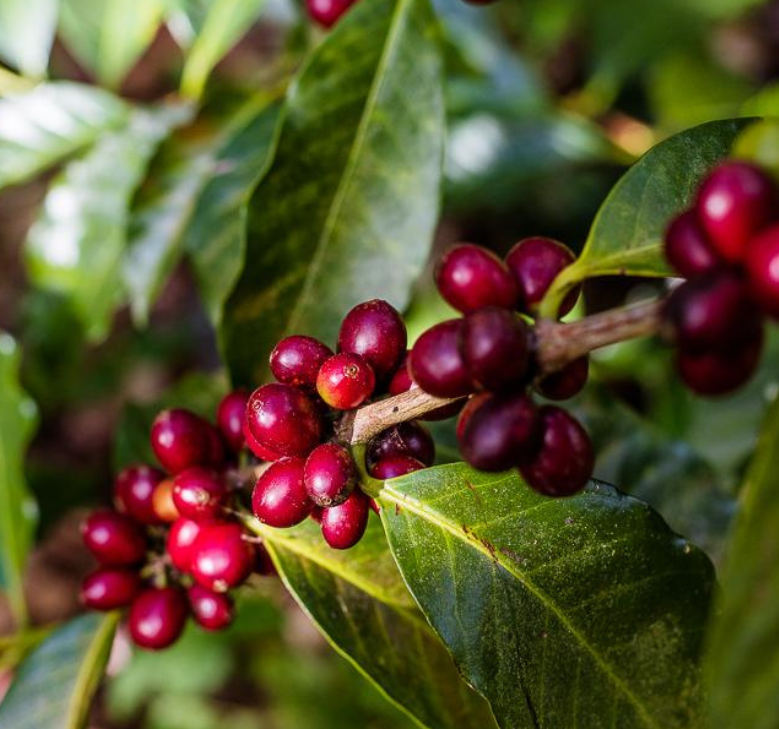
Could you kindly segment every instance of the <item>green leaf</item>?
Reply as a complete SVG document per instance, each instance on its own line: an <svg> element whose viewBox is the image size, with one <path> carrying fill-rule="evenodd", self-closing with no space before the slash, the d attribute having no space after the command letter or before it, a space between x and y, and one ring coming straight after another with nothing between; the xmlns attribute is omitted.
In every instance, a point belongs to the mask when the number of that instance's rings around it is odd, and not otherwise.
<svg viewBox="0 0 779 729"><path fill-rule="evenodd" d="M118 98L97 88L69 82L40 84L29 92L7 96L0 101L0 188L26 181L65 158L86 148L107 132L126 123L130 108Z"/></svg>
<svg viewBox="0 0 779 729"><path fill-rule="evenodd" d="M57 25L58 0L4 0L0 4L0 56L22 73L32 77L41 77L45 75L48 66L49 56Z"/></svg>
<svg viewBox="0 0 779 729"><path fill-rule="evenodd" d="M23 587L23 572L37 519L37 509L25 483L24 464L25 452L36 425L37 411L34 403L21 388L19 382L19 373L21 354L13 337L0 331L0 585L7 594L17 625L23 625L27 619Z"/></svg>
<svg viewBox="0 0 779 729"><path fill-rule="evenodd" d="M721 158L727 155L738 133L755 120L739 119L703 124L673 136L652 148L620 179L602 205L591 227L585 247L576 262L561 273L550 288L541 306L543 316L554 317L566 293L581 281L597 276L616 275L645 276L666 276L671 274L663 255L662 241L665 230L671 219L690 204L702 178Z"/></svg>
<svg viewBox="0 0 779 729"><path fill-rule="evenodd" d="M461 679L451 658L424 620L405 586L389 553L385 537L376 520L372 518L369 529L360 543L348 552L333 551L324 542L316 525L310 522L292 530L274 530L255 523L253 527L264 536L285 583L302 607L337 650L374 683L388 698L430 729L488 729L495 726L488 707Z"/></svg>
<svg viewBox="0 0 779 729"><path fill-rule="evenodd" d="M54 632L22 663L8 692L0 706L0 729L82 729L86 723L90 706L103 674L109 656L119 614L104 616L92 613L76 618Z"/></svg>
<svg viewBox="0 0 779 729"><path fill-rule="evenodd" d="M145 175L148 163L162 138L189 113L183 106L153 110L135 109L125 127L106 134L82 157L69 163L53 182L45 199L42 212L29 233L27 244L27 264L32 280L42 288L62 292L68 296L90 339L99 340L107 334L114 309L122 300L121 261L125 246L130 203L136 189Z"/></svg>
<svg viewBox="0 0 779 729"><path fill-rule="evenodd" d="M704 554L673 533L649 506L596 481L583 493L567 499L549 499L533 493L515 473L485 474L458 463L426 470L386 483L381 494L382 516L394 556L415 599L452 654L467 680L489 700L500 725L505 729L530 727L615 726L668 729L700 727L699 650L713 583L713 568Z"/></svg>
<svg viewBox="0 0 779 729"><path fill-rule="evenodd" d="M720 602L711 629L708 659L711 726L715 729L746 727L753 729L770 729L779 723L779 702L776 697L779 680L779 658L776 651L776 636L779 629L779 543L776 538L779 525L779 503L776 492L776 475L779 468L779 401L775 401L764 425L758 446L745 481L743 505L735 524L731 547L723 574Z"/></svg>
<svg viewBox="0 0 779 729"><path fill-rule="evenodd" d="M332 341L344 312L359 301L376 297L387 299L401 310L408 301L412 284L429 252L439 203L444 122L440 58L435 37L435 20L427 0L373 0L357 4L313 54L288 95L275 161L255 191L249 205L244 269L227 304L220 336L232 376L238 383L256 381L275 342L287 332L301 332Z"/></svg>

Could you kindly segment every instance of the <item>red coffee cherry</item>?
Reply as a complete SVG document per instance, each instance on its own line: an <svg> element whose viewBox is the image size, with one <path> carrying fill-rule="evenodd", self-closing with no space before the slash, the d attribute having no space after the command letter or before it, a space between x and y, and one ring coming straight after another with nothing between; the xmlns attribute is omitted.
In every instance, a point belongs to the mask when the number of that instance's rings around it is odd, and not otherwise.
<svg viewBox="0 0 779 729"><path fill-rule="evenodd" d="M322 422L320 412L313 400L299 389L289 385L277 383L271 383L262 386L253 392L248 403L246 416L248 429L261 447L282 456L305 456L320 442L322 434Z"/></svg>
<svg viewBox="0 0 779 729"><path fill-rule="evenodd" d="M386 458L397 456L411 456L427 466L433 465L435 455L435 445L433 439L428 430L416 421L407 421L382 431L370 441L366 453L366 461L369 467Z"/></svg>
<svg viewBox="0 0 779 729"><path fill-rule="evenodd" d="M697 198L697 213L702 226L713 246L725 260L735 263L742 261L748 242L753 236L777 217L777 192L773 182L761 169L747 162L730 161L720 165L711 172L700 186Z"/></svg>
<svg viewBox="0 0 779 729"><path fill-rule="evenodd" d="M163 410L155 419L151 431L151 445L160 464L173 475L191 466L218 466L221 462L221 446L211 425L205 420L185 409Z"/></svg>
<svg viewBox="0 0 779 729"><path fill-rule="evenodd" d="M173 500L173 479L169 478L162 481L155 489L152 499L152 503L155 515L161 523L171 523L178 519L180 515L176 506Z"/></svg>
<svg viewBox="0 0 779 729"><path fill-rule="evenodd" d="M232 599L228 594L214 592L196 584L187 590L187 595L191 612L196 623L206 630L211 631L217 631L225 629L234 621L234 604Z"/></svg>
<svg viewBox="0 0 779 729"><path fill-rule="evenodd" d="M244 419L243 430L245 444L256 457L263 461L274 461L282 457L280 455L261 445L253 436L248 426L248 421Z"/></svg>
<svg viewBox="0 0 779 729"><path fill-rule="evenodd" d="M115 500L118 510L127 514L137 521L147 525L158 524L160 520L154 510L153 501L154 492L159 483L165 479L165 473L151 466L143 464L128 467L119 472L115 480L114 489Z"/></svg>
<svg viewBox="0 0 779 729"><path fill-rule="evenodd" d="M514 313L505 309L489 307L467 315L463 321L459 342L460 352L470 375L474 382L489 390L498 391L517 387L527 381L531 362L530 345L530 333L526 324Z"/></svg>
<svg viewBox="0 0 779 729"><path fill-rule="evenodd" d="M140 593L131 606L128 619L128 625L132 639L138 646L150 650L161 650L173 644L180 636L184 628L188 614L188 605L184 592L178 587L167 587L165 588L148 588Z"/></svg>
<svg viewBox="0 0 779 729"><path fill-rule="evenodd" d="M554 406L544 406L538 411L543 435L540 449L530 463L520 466L520 473L533 489L544 495L558 497L573 495L585 487L592 474L594 463L592 444L586 432L577 420L564 410Z"/></svg>
<svg viewBox="0 0 779 729"><path fill-rule="evenodd" d="M306 5L310 18L325 28L331 28L353 4L357 0L306 0Z"/></svg>
<svg viewBox="0 0 779 729"><path fill-rule="evenodd" d="M141 588L141 578L136 570L121 568L101 568L88 575L82 583L81 598L83 604L90 609L102 611L107 611L125 607L131 603Z"/></svg>
<svg viewBox="0 0 779 729"><path fill-rule="evenodd" d="M589 369L589 357L585 355L574 360L558 371L546 375L536 383L535 388L541 395L550 400L566 400L572 398L582 390L587 382Z"/></svg>
<svg viewBox="0 0 779 729"><path fill-rule="evenodd" d="M218 516L221 512L228 495L227 487L224 481L216 472L206 469L196 467L185 470L175 477L173 487L173 501L179 514L184 517L200 521L211 520Z"/></svg>
<svg viewBox="0 0 779 729"><path fill-rule="evenodd" d="M460 449L464 459L472 466L480 470L493 472L502 471L530 460L536 453L540 438L538 411L530 397L523 393L511 395L495 395L482 399L469 415L459 441Z"/></svg>
<svg viewBox="0 0 779 729"><path fill-rule="evenodd" d="M253 512L260 521L276 528L288 528L300 523L310 514L313 506L304 484L304 473L305 461L300 458L283 458L271 464L261 475L254 488L252 499Z"/></svg>
<svg viewBox="0 0 779 729"><path fill-rule="evenodd" d="M317 380L317 391L324 402L334 408L341 410L349 410L357 407L366 401L372 394L376 384L375 376L368 362L360 355L348 353L339 353L327 360L320 369Z"/></svg>
<svg viewBox="0 0 779 729"><path fill-rule="evenodd" d="M193 546L203 527L203 523L187 518L181 517L172 524L169 531L166 544L166 549L173 565L182 572L188 573L191 569L192 555Z"/></svg>
<svg viewBox="0 0 779 729"><path fill-rule="evenodd" d="M672 221L666 233L665 240L665 255L672 267L683 277L690 278L713 270L723 262L706 236L695 210L690 210L679 215Z"/></svg>
<svg viewBox="0 0 779 729"><path fill-rule="evenodd" d="M338 351L356 354L364 358L370 366L378 380L386 380L398 367L406 352L407 340L406 326L397 310L384 300L375 299L360 304L351 309L343 320L338 337Z"/></svg>
<svg viewBox="0 0 779 729"><path fill-rule="evenodd" d="M356 545L364 534L367 526L369 513L369 499L360 490L354 490L343 503L323 509L321 520L321 527L322 533L328 545L335 549L343 550L348 549Z"/></svg>
<svg viewBox="0 0 779 729"><path fill-rule="evenodd" d="M217 409L216 419L217 425L222 437L232 451L236 452L240 451L244 444L243 425L245 418L246 405L250 394L246 391L241 389L230 392L222 398Z"/></svg>
<svg viewBox="0 0 779 729"><path fill-rule="evenodd" d="M415 383L426 392L434 396L445 398L461 397L472 391L473 385L459 348L462 325L462 319L452 319L434 326L421 335L412 349L409 362L410 372Z"/></svg>
<svg viewBox="0 0 779 729"><path fill-rule="evenodd" d="M211 523L203 525L192 546L191 553L190 572L199 585L216 592L224 592L243 583L253 571L255 559L253 546L243 538L243 531L240 525L233 523Z"/></svg>
<svg viewBox="0 0 779 729"><path fill-rule="evenodd" d="M750 241L746 251L746 266L749 279L750 292L766 314L775 319L779 319L779 226L773 226Z"/></svg>
<svg viewBox="0 0 779 729"><path fill-rule="evenodd" d="M461 244L452 248L441 257L435 270L435 280L442 297L454 308L463 313L469 313L488 306L511 309L515 308L518 298L517 286L505 264L493 253L487 249L473 244Z"/></svg>
<svg viewBox="0 0 779 729"><path fill-rule="evenodd" d="M370 470L370 475L374 478L381 480L388 480L408 474L425 468L425 464L410 456L402 455L398 455L388 457L378 461Z"/></svg>
<svg viewBox="0 0 779 729"><path fill-rule="evenodd" d="M410 354L408 349L400 364L390 380L388 387L388 393L393 396L408 391L414 384L409 371L408 362Z"/></svg>
<svg viewBox="0 0 779 729"><path fill-rule="evenodd" d="M279 382L302 388L310 392L315 392L317 375L322 364L334 354L332 350L320 341L312 337L300 335L294 335L282 339L276 346L270 356L270 368L273 375Z"/></svg>
<svg viewBox="0 0 779 729"><path fill-rule="evenodd" d="M314 504L321 507L327 507L339 504L345 501L356 485L358 478L356 467L349 450L335 443L328 443L319 446L313 450L306 460L304 470L304 484L309 497Z"/></svg>
<svg viewBox="0 0 779 729"><path fill-rule="evenodd" d="M137 523L126 516L109 510L100 510L92 513L82 525L81 530L84 543L96 559L104 565L115 566L130 565L142 562L146 554L146 545L144 533Z"/></svg>
<svg viewBox="0 0 779 729"><path fill-rule="evenodd" d="M470 397L467 401L460 413L456 425L456 436L459 443L464 437L465 430L472 416L484 402L490 399L493 396L487 392L479 392Z"/></svg>
<svg viewBox="0 0 779 729"><path fill-rule="evenodd" d="M552 239L540 237L532 237L521 240L511 249L506 258L506 263L518 284L520 304L519 309L527 313L533 313L560 272L575 261L575 254L565 245ZM580 287L576 287L566 296L557 315L561 317L568 313L575 305L580 292Z"/></svg>

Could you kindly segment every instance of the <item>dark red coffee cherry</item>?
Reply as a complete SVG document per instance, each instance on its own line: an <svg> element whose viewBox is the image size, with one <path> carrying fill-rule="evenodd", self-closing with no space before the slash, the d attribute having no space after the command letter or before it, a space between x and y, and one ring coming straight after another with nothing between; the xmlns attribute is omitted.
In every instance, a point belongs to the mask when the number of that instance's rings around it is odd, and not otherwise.
<svg viewBox="0 0 779 729"><path fill-rule="evenodd" d="M349 410L357 407L366 401L372 394L376 384L374 372L366 360L359 355L345 352L335 355L327 360L320 369L317 380L317 390L323 401L332 407L341 410Z"/></svg>
<svg viewBox="0 0 779 729"><path fill-rule="evenodd" d="M187 590L187 595L191 612L196 623L208 631L217 631L227 628L234 620L234 604L232 599L229 595L212 591L196 584Z"/></svg>
<svg viewBox="0 0 779 729"><path fill-rule="evenodd" d="M688 351L724 350L754 336L755 331L761 327L761 316L757 308L750 298L746 284L739 274L727 270L703 274L681 284L669 296L663 308L664 335Z"/></svg>
<svg viewBox="0 0 779 729"><path fill-rule="evenodd" d="M406 326L397 310L384 300L375 299L360 304L351 309L343 320L338 337L338 351L358 354L366 360L373 370L377 379L384 381L397 369L406 352L407 340Z"/></svg>
<svg viewBox="0 0 779 729"><path fill-rule="evenodd" d="M176 568L182 572L188 573L191 568L193 546L203 527L203 523L188 518L180 517L171 526L167 538L166 549L172 563Z"/></svg>
<svg viewBox="0 0 779 729"><path fill-rule="evenodd" d="M355 464L348 449L338 444L328 443L319 446L313 450L306 460L304 470L304 484L309 497L314 504L321 507L327 507L339 504L345 501L356 485L358 476Z"/></svg>
<svg viewBox="0 0 779 729"><path fill-rule="evenodd" d="M132 565L140 562L146 557L146 547L144 533L138 524L125 515L106 510L101 510L92 513L82 525L81 529L84 543L96 559L103 564L113 566Z"/></svg>
<svg viewBox="0 0 779 729"><path fill-rule="evenodd" d="M515 308L518 298L517 286L505 264L493 253L487 249L473 244L461 244L452 248L443 255L436 266L435 280L442 297L454 308L463 313L469 313L488 306L511 309Z"/></svg>
<svg viewBox="0 0 779 729"><path fill-rule="evenodd" d="M699 188L697 200L697 212L702 226L713 246L725 260L736 263L742 261L749 239L777 217L777 192L773 182L761 169L747 162L729 161L717 167L708 175Z"/></svg>
<svg viewBox="0 0 779 729"><path fill-rule="evenodd" d="M195 466L180 473L175 477L173 487L173 501L179 514L184 517L200 521L211 520L219 515L228 495L227 487L224 481L216 472Z"/></svg>
<svg viewBox="0 0 779 729"><path fill-rule="evenodd" d="M288 528L300 523L311 513L313 504L309 498L304 482L305 461L300 458L282 458L269 466L260 476L254 488L252 499L253 512L260 521L276 528Z"/></svg>
<svg viewBox="0 0 779 729"><path fill-rule="evenodd" d="M356 545L364 534L367 526L370 506L368 497L358 490L354 490L343 503L323 509L321 520L321 527L322 533L328 545L335 549L343 550L348 549Z"/></svg>
<svg viewBox="0 0 779 729"><path fill-rule="evenodd" d="M483 399L471 413L462 431L462 436L459 441L460 449L464 459L472 466L480 470L493 472L502 471L530 460L536 452L540 436L538 411L531 398L523 393L509 395L494 395Z"/></svg>
<svg viewBox="0 0 779 729"><path fill-rule="evenodd" d="M253 437L262 448L282 456L305 456L320 442L322 434L322 423L320 411L312 399L301 390L289 385L278 383L271 383L262 386L253 392L248 403L246 416L248 429Z"/></svg>
<svg viewBox="0 0 779 729"><path fill-rule="evenodd" d="M534 313L553 282L563 269L571 265L576 260L573 252L565 245L552 239L541 237L532 237L521 240L511 249L506 258L506 264L516 280L519 288L520 310L529 313ZM557 315L561 317L570 312L576 303L580 292L580 287L576 287L566 296Z"/></svg>
<svg viewBox="0 0 779 729"><path fill-rule="evenodd" d="M432 466L435 456L435 445L433 439L428 430L416 421L406 421L382 431L370 441L366 453L366 462L370 468L379 461L393 456L410 456L421 462L426 466Z"/></svg>
<svg viewBox="0 0 779 729"><path fill-rule="evenodd" d="M475 383L489 390L496 391L516 387L527 380L531 357L528 326L510 310L488 307L467 315L463 321L460 338L460 352L470 375Z"/></svg>
<svg viewBox="0 0 779 729"><path fill-rule="evenodd" d="M165 479L165 474L160 470L148 465L134 465L121 470L115 479L114 490L115 500L118 510L128 515L137 521L148 525L160 523L160 519L155 512L153 504L153 498L154 492L159 483Z"/></svg>
<svg viewBox="0 0 779 729"><path fill-rule="evenodd" d="M370 475L374 478L381 480L387 480L405 475L425 468L425 464L410 456L404 455L397 455L388 457L378 461L370 470Z"/></svg>
<svg viewBox="0 0 779 729"><path fill-rule="evenodd" d="M410 351L407 351L405 355L390 381L388 387L388 393L393 396L408 391L414 384L409 371L408 363Z"/></svg>
<svg viewBox="0 0 779 729"><path fill-rule="evenodd" d="M95 571L86 577L82 583L81 598L83 604L87 607L94 610L107 611L125 607L132 602L140 590L142 582L136 570L121 568L103 568Z"/></svg>
<svg viewBox="0 0 779 729"><path fill-rule="evenodd" d="M155 419L151 431L151 444L158 461L171 475L193 466L220 466L222 456L220 443L212 426L205 420L185 409L163 410Z"/></svg>
<svg viewBox="0 0 779 729"><path fill-rule="evenodd" d="M760 234L749 243L746 253L746 264L749 281L750 292L765 313L775 319L779 319L779 226L773 226Z"/></svg>
<svg viewBox="0 0 779 729"><path fill-rule="evenodd" d="M585 355L574 360L559 370L546 375L536 383L535 388L541 395L550 400L566 400L572 398L582 390L587 382L589 369L589 357Z"/></svg>
<svg viewBox="0 0 779 729"><path fill-rule="evenodd" d="M155 515L161 523L171 523L178 519L180 515L173 499L173 479L168 478L159 483L153 494L152 502Z"/></svg>
<svg viewBox="0 0 779 729"><path fill-rule="evenodd" d="M270 368L273 375L279 382L303 388L310 392L315 392L317 376L320 368L325 361L333 356L334 352L320 341L312 337L300 335L294 335L282 339L273 350L270 357Z"/></svg>
<svg viewBox="0 0 779 729"><path fill-rule="evenodd" d="M665 254L668 261L675 270L683 277L690 278L711 271L720 265L722 261L705 234L695 210L689 210L674 218L665 235Z"/></svg>
<svg viewBox="0 0 779 729"><path fill-rule="evenodd" d="M192 546L190 568L190 573L201 586L216 592L224 592L243 583L253 571L255 558L253 545L245 540L241 526L235 523L212 523L203 525Z"/></svg>
<svg viewBox="0 0 779 729"><path fill-rule="evenodd" d="M306 0L306 6L310 17L320 25L326 28L331 28L353 4L357 0Z"/></svg>
<svg viewBox="0 0 779 729"><path fill-rule="evenodd" d="M420 336L412 349L409 362L410 372L415 383L426 392L437 397L450 398L464 396L473 390L473 384L459 349L459 340L461 335L462 319L453 319L438 324L429 329Z"/></svg>
<svg viewBox="0 0 779 729"><path fill-rule="evenodd" d="M243 425L245 418L246 405L250 394L244 390L236 390L229 393L222 398L217 409L216 422L222 437L232 451L237 452L244 446Z"/></svg>
<svg viewBox="0 0 779 729"><path fill-rule="evenodd" d="M277 576L278 574L270 554L267 549L263 544L255 544L255 560L254 573L261 576L270 577Z"/></svg>
<svg viewBox="0 0 779 729"><path fill-rule="evenodd" d="M131 606L128 619L128 625L132 639L138 646L150 650L161 650L173 644L180 636L184 628L189 611L186 596L180 588L174 587L148 588L140 593Z"/></svg>

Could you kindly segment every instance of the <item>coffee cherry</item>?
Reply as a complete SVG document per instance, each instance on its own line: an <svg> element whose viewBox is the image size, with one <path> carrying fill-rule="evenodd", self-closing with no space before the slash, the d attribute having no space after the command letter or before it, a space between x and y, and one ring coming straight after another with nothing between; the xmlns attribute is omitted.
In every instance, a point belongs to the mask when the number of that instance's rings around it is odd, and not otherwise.
<svg viewBox="0 0 779 729"><path fill-rule="evenodd" d="M298 335L294 335L282 339L273 350L270 357L270 368L273 375L279 382L302 388L310 392L315 392L318 372L323 363L334 354L332 350L320 341L312 337Z"/></svg>
<svg viewBox="0 0 779 729"><path fill-rule="evenodd" d="M589 365L589 357L585 355L574 360L559 370L544 376L536 383L535 388L541 395L550 400L566 400L573 397L583 389L588 379Z"/></svg>
<svg viewBox="0 0 779 729"><path fill-rule="evenodd" d="M211 425L205 420L185 409L172 409L163 411L155 418L151 431L151 445L160 464L173 475L191 466L219 466L221 461L221 446Z"/></svg>
<svg viewBox="0 0 779 729"><path fill-rule="evenodd" d="M254 547L243 538L243 531L240 525L233 523L211 523L203 525L191 548L190 572L199 585L216 592L224 592L243 583L251 573L254 567Z"/></svg>
<svg viewBox="0 0 779 729"><path fill-rule="evenodd" d="M306 6L310 17L320 25L326 28L332 27L353 4L357 0L306 0Z"/></svg>
<svg viewBox="0 0 779 729"><path fill-rule="evenodd" d="M761 169L747 162L731 161L720 165L711 172L700 186L697 199L697 212L702 226L713 246L725 260L735 263L742 261L748 240L777 217L777 193L773 182Z"/></svg>
<svg viewBox="0 0 779 729"><path fill-rule="evenodd" d="M405 355L390 381L388 387L388 393L393 396L408 391L414 384L409 371L408 362L411 351L407 351Z"/></svg>
<svg viewBox="0 0 779 729"><path fill-rule="evenodd" d="M244 446L243 425L245 418L246 405L250 394L244 390L236 390L229 393L222 398L217 409L216 422L222 437L232 451L237 452Z"/></svg>
<svg viewBox="0 0 779 729"><path fill-rule="evenodd" d="M262 448L282 456L305 456L320 442L322 433L322 423L320 411L310 397L301 390L286 384L272 383L262 386L253 392L248 403L246 416L248 429L253 437Z"/></svg>
<svg viewBox="0 0 779 729"><path fill-rule="evenodd" d="M351 309L342 322L338 339L338 351L356 354L364 358L373 370L377 380L385 381L398 367L406 352L407 340L406 326L397 310L387 302L379 299L375 299L358 305Z"/></svg>
<svg viewBox="0 0 779 729"><path fill-rule="evenodd" d="M197 467L185 470L174 478L173 493L173 501L179 514L184 517L200 521L204 521L212 519L219 515L228 495L227 488L224 481L216 472Z"/></svg>
<svg viewBox="0 0 779 729"><path fill-rule="evenodd" d="M696 210L690 210L679 215L672 221L665 235L665 254L668 261L681 276L689 278L711 271L721 264L721 259L707 238L702 228Z"/></svg>
<svg viewBox="0 0 779 729"><path fill-rule="evenodd" d="M749 243L746 253L746 266L749 279L750 292L765 313L775 319L779 319L779 226L773 226L760 234Z"/></svg>
<svg viewBox="0 0 779 729"><path fill-rule="evenodd" d="M261 445L253 436L248 426L248 422L245 418L243 425L243 432L245 443L251 452L258 458L263 461L274 461L282 457L280 455Z"/></svg>
<svg viewBox="0 0 779 729"><path fill-rule="evenodd" d="M151 650L161 650L173 644L179 637L183 631L188 613L188 605L184 592L175 586L164 588L149 588L140 593L131 606L128 619L128 625L132 639L140 647Z"/></svg>
<svg viewBox="0 0 779 729"><path fill-rule="evenodd" d="M463 429L459 443L461 452L465 460L472 466L480 470L493 472L502 471L527 461L535 455L539 441L539 428L538 411L530 397L523 393L511 395L495 395L485 398L473 409Z"/></svg>
<svg viewBox="0 0 779 729"><path fill-rule="evenodd" d="M463 321L459 342L460 352L470 375L474 382L487 389L495 391L515 387L526 381L530 364L529 330L526 324L516 315L508 310L489 307L467 315Z"/></svg>
<svg viewBox="0 0 779 729"><path fill-rule="evenodd" d="M467 401L460 413L456 425L456 437L459 443L464 437L465 430L473 415L485 401L489 400L493 396L487 392L479 392L470 397Z"/></svg>
<svg viewBox="0 0 779 729"><path fill-rule="evenodd" d="M124 469L117 475L114 486L114 495L118 510L127 514L140 523L149 525L159 523L159 519L154 509L153 502L154 491L160 482L164 480L165 474L160 470L148 465L134 465Z"/></svg>
<svg viewBox="0 0 779 729"><path fill-rule="evenodd" d="M520 310L529 313L534 313L555 279L563 269L571 265L576 260L573 252L565 245L552 239L540 237L532 237L521 240L511 249L506 258L506 264L516 280L519 288ZM566 296L561 305L558 314L561 317L568 313L575 305L581 289L577 287Z"/></svg>
<svg viewBox="0 0 779 729"><path fill-rule="evenodd" d="M322 533L328 545L335 549L343 550L348 549L356 545L364 534L367 526L369 513L369 499L360 490L354 490L343 503L323 509L321 523Z"/></svg>
<svg viewBox="0 0 779 729"><path fill-rule="evenodd" d="M85 578L82 584L81 597L82 603L87 607L94 610L107 611L125 607L131 603L141 588L141 580L137 571L131 569L117 568L102 568L92 573Z"/></svg>
<svg viewBox="0 0 779 729"><path fill-rule="evenodd" d="M173 499L173 488L174 480L169 478L162 481L157 487L154 492L152 501L154 512L159 521L163 523L171 523L178 519L180 515Z"/></svg>
<svg viewBox="0 0 779 729"><path fill-rule="evenodd" d="M436 284L443 298L454 308L463 313L469 313L488 306L511 309L516 306L518 297L517 286L505 264L492 252L480 246L469 244L461 244L452 248L443 255L437 265L435 273Z"/></svg>
<svg viewBox="0 0 779 729"><path fill-rule="evenodd" d="M182 572L188 573L191 568L193 544L202 530L203 523L182 516L171 525L166 542L166 550L174 567Z"/></svg>
<svg viewBox="0 0 779 729"><path fill-rule="evenodd" d="M370 468L380 460L396 456L409 456L418 460L426 466L432 465L435 457L435 445L432 437L426 429L416 421L407 421L382 431L370 441L366 453L366 462Z"/></svg>
<svg viewBox="0 0 779 729"><path fill-rule="evenodd" d="M144 559L146 552L146 545L143 531L137 524L127 516L109 510L101 510L92 513L82 525L81 530L84 543L96 559L103 564L113 566L132 565L140 562Z"/></svg>
<svg viewBox="0 0 779 729"><path fill-rule="evenodd" d="M463 396L473 390L473 384L459 349L459 340L461 335L462 319L453 319L438 324L429 329L420 336L412 349L409 362L410 372L415 383L427 393L436 397L451 398Z"/></svg>
<svg viewBox="0 0 779 729"><path fill-rule="evenodd" d="M208 631L218 631L224 629L230 625L234 618L234 606L232 598L227 594L215 592L196 584L187 590L187 595L191 612L196 623Z"/></svg>
<svg viewBox="0 0 779 729"><path fill-rule="evenodd" d="M372 394L376 384L375 376L373 371L365 359L359 355L350 353L339 353L328 359L321 367L317 379L317 390L323 401L332 407L341 410L349 410L357 407L366 401Z"/></svg>
<svg viewBox="0 0 779 729"><path fill-rule="evenodd" d="M254 488L252 499L253 512L260 521L274 527L281 528L291 527L303 521L311 512L313 504L309 498L304 482L304 473L305 461L300 458L282 458L269 466L260 476Z"/></svg>
<svg viewBox="0 0 779 729"><path fill-rule="evenodd" d="M425 468L425 464L410 456L404 455L395 455L379 460L370 470L370 475L374 478L381 480L388 480L408 474Z"/></svg>
<svg viewBox="0 0 779 729"><path fill-rule="evenodd" d="M304 484L309 497L314 504L321 507L327 507L339 504L345 501L356 485L358 478L356 467L349 451L342 446L332 443L319 445L313 450L306 460L304 470Z"/></svg>
<svg viewBox="0 0 779 729"><path fill-rule="evenodd" d="M520 473L533 489L545 495L559 497L572 495L584 488L592 475L594 460L592 445L588 435L579 422L563 409L553 406L545 406L539 409L539 417L541 422L542 440L540 449L530 463L520 466Z"/></svg>

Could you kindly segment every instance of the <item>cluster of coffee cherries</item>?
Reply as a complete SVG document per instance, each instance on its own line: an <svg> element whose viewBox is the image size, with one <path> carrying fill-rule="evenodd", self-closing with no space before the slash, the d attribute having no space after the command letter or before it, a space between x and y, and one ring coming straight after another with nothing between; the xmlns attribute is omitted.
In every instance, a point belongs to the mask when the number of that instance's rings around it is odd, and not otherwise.
<svg viewBox="0 0 779 729"><path fill-rule="evenodd" d="M228 591L242 584L253 572L264 575L274 574L268 553L257 539L251 537L234 517L239 507L240 483L235 480L239 456L244 446L243 425L248 392L234 391L225 396L218 407L216 426L186 409L173 409L160 412L151 427L151 445L161 468L146 464L133 465L119 472L114 484L114 509L95 510L82 525L83 541L101 566L85 578L82 588L82 603L99 611L129 607L128 626L133 641L142 648L158 650L169 646L179 637L189 616L206 630L221 630L233 620L233 601Z"/></svg>
<svg viewBox="0 0 779 729"><path fill-rule="evenodd" d="M705 396L714 396L731 392L749 379L758 365L764 338L764 315L779 320L779 193L773 180L759 166L741 161L727 161L711 171L701 184L693 206L672 221L665 237L666 257L675 270L687 280L673 290L664 305L662 327L664 335L677 346L676 364L680 377L691 390Z"/></svg>

